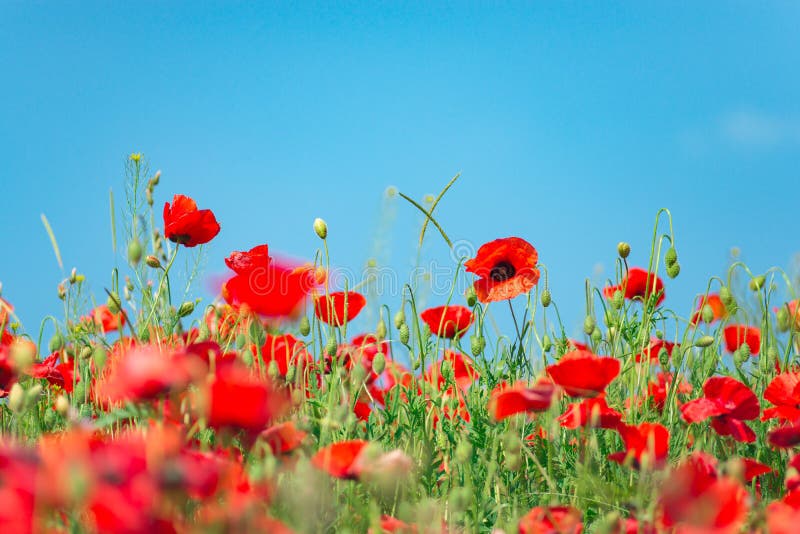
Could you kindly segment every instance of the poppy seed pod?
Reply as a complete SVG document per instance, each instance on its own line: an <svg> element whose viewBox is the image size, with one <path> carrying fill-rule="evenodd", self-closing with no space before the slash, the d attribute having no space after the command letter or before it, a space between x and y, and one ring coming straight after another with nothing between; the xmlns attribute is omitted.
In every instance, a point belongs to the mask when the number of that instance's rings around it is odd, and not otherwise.
<svg viewBox="0 0 800 534"><path fill-rule="evenodd" d="M316 218L313 223L313 227L315 232L320 239L326 239L328 231L326 222L320 218Z"/></svg>
<svg viewBox="0 0 800 534"><path fill-rule="evenodd" d="M142 246L140 242L137 238L135 238L129 242L128 247L128 260L131 264L135 266L141 261L142 255Z"/></svg>
<svg viewBox="0 0 800 534"><path fill-rule="evenodd" d="M300 320L299 327L299 331L302 336L306 336L310 333L311 327L308 317L304 315Z"/></svg>
<svg viewBox="0 0 800 534"><path fill-rule="evenodd" d="M150 267L155 269L160 268L162 267L160 261L156 256L152 255L148 255L145 259L145 263Z"/></svg>
<svg viewBox="0 0 800 534"><path fill-rule="evenodd" d="M544 289L541 294L541 302L543 306L543 307L547 307L550 305L552 300L551 293L549 289Z"/></svg>
<svg viewBox="0 0 800 534"><path fill-rule="evenodd" d="M666 251L664 259L666 267L669 268L677 263L677 250L673 247L671 247Z"/></svg>
<svg viewBox="0 0 800 534"><path fill-rule="evenodd" d="M617 246L617 250L620 257L624 259L628 257L631 251L630 243L625 242L619 242Z"/></svg>

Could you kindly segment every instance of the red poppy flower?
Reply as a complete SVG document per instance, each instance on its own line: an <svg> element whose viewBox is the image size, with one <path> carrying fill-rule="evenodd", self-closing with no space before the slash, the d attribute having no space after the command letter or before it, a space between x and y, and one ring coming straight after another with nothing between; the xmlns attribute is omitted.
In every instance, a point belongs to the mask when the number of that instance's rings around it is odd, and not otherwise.
<svg viewBox="0 0 800 534"><path fill-rule="evenodd" d="M728 325L723 331L727 350L730 352L735 352L746 342L752 355L758 355L760 350L761 338L761 333L759 328L742 325Z"/></svg>
<svg viewBox="0 0 800 534"><path fill-rule="evenodd" d="M366 298L358 292L350 292L333 292L326 296L325 295L315 296L314 301L315 314L321 321L334 326L341 326L346 323L352 321L360 312L366 304Z"/></svg>
<svg viewBox="0 0 800 534"><path fill-rule="evenodd" d="M165 203L163 213L165 238L188 247L192 247L209 242L220 232L220 227L212 211L207 209L199 210L194 200L184 195L175 195L172 204Z"/></svg>
<svg viewBox="0 0 800 534"><path fill-rule="evenodd" d="M768 466L750 458L741 458L744 468L744 480L748 483L754 479L763 475L774 472L772 468Z"/></svg>
<svg viewBox="0 0 800 534"><path fill-rule="evenodd" d="M669 440L669 433L666 427L657 423L643 423L637 426L619 425L617 429L624 442L626 451L609 454L608 459L623 464L629 460L635 468L639 468L643 465L656 466L662 465L667 460Z"/></svg>
<svg viewBox="0 0 800 534"><path fill-rule="evenodd" d="M319 469L327 472L333 477L345 479L357 479L360 473L354 468L354 464L369 442L364 440L352 440L332 444L319 450L311 459L312 465Z"/></svg>
<svg viewBox="0 0 800 534"><path fill-rule="evenodd" d="M637 363L643 361L644 359L648 359L652 362L658 362L660 357L661 350L664 349L670 358L676 345L675 343L655 338L651 340L651 344L640 353L635 356L635 360Z"/></svg>
<svg viewBox="0 0 800 534"><path fill-rule="evenodd" d="M657 410L663 411L667 396L673 380L672 373L657 373L656 381L651 381L648 385L648 392ZM675 391L677 395L686 395L692 393L692 386L686 380L681 380ZM681 404L680 399L677 404Z"/></svg>
<svg viewBox="0 0 800 534"><path fill-rule="evenodd" d="M603 391L610 382L614 380L620 371L620 361L614 358L598 356L588 351L582 350L576 350L566 354L555 364L547 366L546 370L555 383L563 388L567 395L575 397L594 397Z"/></svg>
<svg viewBox="0 0 800 534"><path fill-rule="evenodd" d="M345 361L346 366L351 367L356 363L360 364L368 370L367 379L368 385L379 377L372 370L373 362L378 353L382 353L387 360L390 356L390 343L386 340L380 341L374 334L366 333L354 337L351 341L349 349L349 356Z"/></svg>
<svg viewBox="0 0 800 534"><path fill-rule="evenodd" d="M575 429L579 427L595 427L609 429L615 429L621 422L622 418L622 414L608 406L604 397L599 397L584 399L582 402L570 404L565 413L560 416L558 420L562 427L570 429Z"/></svg>
<svg viewBox="0 0 800 534"><path fill-rule="evenodd" d="M550 408L555 389L551 381L543 376L531 387L522 382L510 387L504 384L499 385L492 391L489 403L488 410L494 420L499 421L516 414L521 413L546 411Z"/></svg>
<svg viewBox="0 0 800 534"><path fill-rule="evenodd" d="M794 423L794 424L777 428L768 434L768 442L772 445L779 448L790 448L800 444L800 423Z"/></svg>
<svg viewBox="0 0 800 534"><path fill-rule="evenodd" d="M649 273L645 270L637 267L631 267L628 271L627 275L620 284L604 288L604 294L607 298L611 299L617 290L623 291L624 298L631 300L638 298L642 300L651 295L657 295L656 305L661 304L665 298L663 281L654 273Z"/></svg>
<svg viewBox="0 0 800 534"><path fill-rule="evenodd" d="M445 361L449 362L451 368L453 373L453 378L456 384L462 391L466 391L480 376L469 357L459 352L448 349L444 351L443 358L431 366L431 367L426 373L425 379L430 383L436 385L438 390L444 385L445 381L441 370L442 366Z"/></svg>
<svg viewBox="0 0 800 534"><path fill-rule="evenodd" d="M60 356L60 352L55 352L41 362L33 365L26 373L37 378L44 378L51 384L62 388L68 393L73 392L74 372L74 364L69 362L58 364L57 362ZM77 381L80 381L80 377L77 377Z"/></svg>
<svg viewBox="0 0 800 534"><path fill-rule="evenodd" d="M533 508L524 516L520 520L518 530L519 534L581 534L583 527L581 513L579 510L569 506L560 506L540 507L538 506Z"/></svg>
<svg viewBox="0 0 800 534"><path fill-rule="evenodd" d="M800 373L796 372L787 372L776 375L764 391L764 398L776 406L765 409L762 416L762 420L766 420L774 418L778 418L785 421L794 421L800 419Z"/></svg>
<svg viewBox="0 0 800 534"><path fill-rule="evenodd" d="M125 315L119 311L117 314L111 312L107 305L103 304L98 306L91 311L88 320L93 322L102 329L103 332L107 333L114 332L126 324Z"/></svg>
<svg viewBox="0 0 800 534"><path fill-rule="evenodd" d="M311 266L267 256L267 245L260 245L247 252L233 252L225 262L237 273L222 285L222 297L230 304L244 307L261 316L274 318L295 317L310 294L324 280L324 276Z"/></svg>
<svg viewBox="0 0 800 534"><path fill-rule="evenodd" d="M289 365L303 366L311 361L312 357L307 351L303 342L287 332L286 334L276 335L266 334L265 342L261 352L264 363L268 366L272 360L276 361L279 372L281 376L286 376Z"/></svg>
<svg viewBox="0 0 800 534"><path fill-rule="evenodd" d="M381 534L415 534L417 531L416 527L394 517L384 514L381 518L380 522ZM373 530L369 530L367 534L375 534Z"/></svg>
<svg viewBox="0 0 800 534"><path fill-rule="evenodd" d="M661 523L671 532L674 527L676 532L720 532L731 533L740 532L748 513L748 493L739 483L728 477L718 477L715 471L709 471L708 466L696 461L688 461L671 472L662 485L659 506L661 510Z"/></svg>
<svg viewBox="0 0 800 534"><path fill-rule="evenodd" d="M705 396L688 402L680 407L684 421L691 423L698 423L712 417L711 425L717 433L723 436L730 436L734 439L741 442L754 442L756 437L754 433L744 421L754 419L759 416L760 410L758 399L752 391L742 383L730 377L711 377L705 383L703 388Z"/></svg>
<svg viewBox="0 0 800 534"><path fill-rule="evenodd" d="M800 524L800 509L784 501L776 501L769 504L766 509L766 513L767 531L771 534L796 534L797 524Z"/></svg>
<svg viewBox="0 0 800 534"><path fill-rule="evenodd" d="M702 312L705 306L708 305L712 311L713 314L711 323L724 318L728 315L727 310L719 295L717 294L710 294L705 297L701 297L697 310L692 316L691 320L691 324L698 324L702 319Z"/></svg>
<svg viewBox="0 0 800 534"><path fill-rule="evenodd" d="M219 370L207 389L206 405L206 413L208 425L213 428L224 428L243 429L249 432L260 432L275 418L283 414L289 406L290 401L283 392L276 389L267 381L256 378L247 369L231 366Z"/></svg>
<svg viewBox="0 0 800 534"><path fill-rule="evenodd" d="M517 237L509 237L495 240L483 245L478 249L476 257L465 262L465 269L479 277L474 283L474 289L479 300L484 303L489 302L507 300L528 292L538 283L540 273L537 268L538 254L535 248L525 240Z"/></svg>
<svg viewBox="0 0 800 534"><path fill-rule="evenodd" d="M472 323L473 319L473 314L469 309L463 306L439 306L441 307L430 308L424 311L420 314L421 319L427 324L433 334L450 339L463 336Z"/></svg>
<svg viewBox="0 0 800 534"><path fill-rule="evenodd" d="M0 398L6 397L14 383L16 383L18 376L16 365L10 353L11 352L7 344L0 344Z"/></svg>
<svg viewBox="0 0 800 534"><path fill-rule="evenodd" d="M0 297L0 330L5 329L9 322L9 317L14 311L14 307L7 301Z"/></svg>
<svg viewBox="0 0 800 534"><path fill-rule="evenodd" d="M261 432L260 436L272 450L273 454L285 454L298 448L303 442L307 436L307 433L298 429L292 421L288 421L273 426Z"/></svg>

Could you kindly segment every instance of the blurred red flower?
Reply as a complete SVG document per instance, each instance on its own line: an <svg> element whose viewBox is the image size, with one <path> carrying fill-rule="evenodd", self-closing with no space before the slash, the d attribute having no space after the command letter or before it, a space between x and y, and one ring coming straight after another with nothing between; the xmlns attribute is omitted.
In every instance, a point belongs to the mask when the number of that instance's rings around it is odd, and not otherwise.
<svg viewBox="0 0 800 534"><path fill-rule="evenodd" d="M420 314L421 319L427 324L433 334L450 339L457 337L462 337L473 322L473 314L467 307L455 305L457 306L442 306L427 309Z"/></svg>
<svg viewBox="0 0 800 534"><path fill-rule="evenodd" d="M581 534L583 528L581 512L570 506L558 506L542 507L538 506L533 508L524 516L520 520L518 529L519 534Z"/></svg>
<svg viewBox="0 0 800 534"><path fill-rule="evenodd" d="M268 366L272 360L276 361L279 372L281 376L286 376L289 365L300 366L299 370L302 374L302 368L312 360L312 356L307 351L304 343L291 334L287 333L278 335L266 334L265 342L262 348L261 354L264 362Z"/></svg>
<svg viewBox="0 0 800 534"><path fill-rule="evenodd" d="M775 376L767 387L764 392L764 398L776 406L765 409L762 416L762 420L766 420L774 418L778 418L785 421L794 421L800 419L800 373L796 372L785 372Z"/></svg>
<svg viewBox="0 0 800 534"><path fill-rule="evenodd" d="M710 294L704 297L701 297L697 310L691 317L691 324L698 324L702 319L703 308L708 305L712 311L713 315L712 323L716 321L724 318L728 315L727 310L719 295L717 294Z"/></svg>
<svg viewBox="0 0 800 534"><path fill-rule="evenodd" d="M657 296L656 305L661 304L665 297L663 281L655 274L649 273L645 270L637 267L631 267L619 285L605 287L603 291L606 298L612 298L615 292L618 290L623 292L624 298L631 300L638 298L642 300L653 295Z"/></svg>
<svg viewBox="0 0 800 534"><path fill-rule="evenodd" d="M518 413L546 411L550 408L555 391L555 387L549 379L542 377L531 387L521 381L512 387L502 383L492 391L488 407L488 411L494 420L499 421Z"/></svg>
<svg viewBox="0 0 800 534"><path fill-rule="evenodd" d="M626 450L610 454L607 459L622 464L630 461L634 467L639 468L645 464L651 467L663 465L667 458L669 441L669 433L666 427L657 423L641 423L639 426L634 426L622 424L616 428L623 440Z"/></svg>
<svg viewBox="0 0 800 534"><path fill-rule="evenodd" d="M582 402L570 404L565 413L560 416L558 420L562 427L570 429L575 429L579 427L595 427L609 429L616 429L621 422L622 418L622 414L608 406L604 397L599 397L584 399Z"/></svg>
<svg viewBox="0 0 800 534"><path fill-rule="evenodd" d="M555 383L561 387L569 396L578 397L594 397L601 393L610 382L614 380L620 371L620 361L612 357L602 357L585 350L576 350L566 354L555 364L547 366L546 370Z"/></svg>
<svg viewBox="0 0 800 534"><path fill-rule="evenodd" d="M347 479L357 479L360 473L353 467L359 455L369 443L367 440L352 440L332 444L319 450L311 459L312 464L317 468L327 472L333 477Z"/></svg>
<svg viewBox="0 0 800 534"><path fill-rule="evenodd" d="M175 194L171 206L169 202L165 203L163 213L165 238L188 247L192 247L210 242L219 232L220 227L212 211L208 209L199 210L194 200L186 196Z"/></svg>
<svg viewBox="0 0 800 534"><path fill-rule="evenodd" d="M111 312L107 305L103 304L94 308L87 319L94 322L98 326L106 333L113 332L117 330L126 324L125 315L119 311L117 314Z"/></svg>
<svg viewBox="0 0 800 534"><path fill-rule="evenodd" d="M208 425L213 428L223 428L242 429L248 432L260 432L274 419L281 416L289 407L290 401L285 392L276 389L266 380L253 376L248 369L236 366L228 366L218 370L215 377L207 387L207 408L206 412Z"/></svg>
<svg viewBox="0 0 800 534"><path fill-rule="evenodd" d="M442 359L432 365L426 372L425 379L439 389L444 385L445 379L442 373L442 366L447 361L453 374L453 378L456 384L462 391L466 391L480 376L471 359L467 356L460 352L446 349L443 354Z"/></svg>
<svg viewBox="0 0 800 534"><path fill-rule="evenodd" d="M292 451L298 448L303 442L307 436L307 432L299 430L292 421L287 421L273 426L261 432L260 436L272 450L273 454L284 454Z"/></svg>
<svg viewBox="0 0 800 534"><path fill-rule="evenodd" d="M315 314L321 321L334 326L341 326L346 323L351 321L359 314L366 304L366 298L358 292L334 292L327 295L314 296L314 306Z"/></svg>
<svg viewBox="0 0 800 534"><path fill-rule="evenodd" d="M727 350L730 352L735 352L746 342L752 355L758 355L760 351L761 337L760 328L743 325L728 325L723 331Z"/></svg>
<svg viewBox="0 0 800 534"><path fill-rule="evenodd" d="M38 378L44 378L52 385L58 386L62 388L68 393L73 392L73 382L80 381L80 377L74 377L74 363L69 362L58 364L57 362L60 356L60 352L55 352L42 361L42 362L34 364L27 372L28 375Z"/></svg>
<svg viewBox="0 0 800 534"><path fill-rule="evenodd" d="M744 384L730 377L710 377L703 386L705 396L688 402L681 406L682 415L684 420L690 423L698 423L712 417L711 425L717 433L723 436L730 436L734 439L741 442L753 442L756 438L755 434L744 421L758 418L760 411L759 401L755 394Z"/></svg>
<svg viewBox="0 0 800 534"><path fill-rule="evenodd" d="M478 249L476 257L465 262L466 271L475 274L479 278L474 283L474 289L479 300L484 303L489 302L507 300L528 292L536 285L541 275L537 267L538 254L535 248L528 242L518 237L508 237L494 240L483 245Z"/></svg>

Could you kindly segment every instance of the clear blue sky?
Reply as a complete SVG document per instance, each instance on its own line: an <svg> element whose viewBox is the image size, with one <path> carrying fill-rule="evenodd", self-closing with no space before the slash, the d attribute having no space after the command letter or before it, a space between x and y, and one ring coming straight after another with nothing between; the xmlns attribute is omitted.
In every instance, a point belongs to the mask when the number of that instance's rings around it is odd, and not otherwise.
<svg viewBox="0 0 800 534"><path fill-rule="evenodd" d="M695 2L660 4L656 2L450 3L215 3L3 1L0 10L0 211L3 295L14 303L28 331L36 331L42 315L61 311L55 288L62 276L39 218L44 212L54 226L67 271L73 266L87 274L97 295L107 286L114 261L109 237L108 188L122 196L124 160L128 153L141 150L163 174L157 203L183 192L217 213L223 231L208 249L208 274L225 273L223 259L229 251L267 242L273 250L309 259L319 244L310 224L319 215L329 222L334 262L355 269L373 253L376 234L389 241L380 259L403 272L412 264L420 220L409 205L396 203L396 221L389 231L380 230L382 193L389 184L416 198L435 192L458 170L464 174L437 212L450 237L479 242L514 234L532 241L550 270L553 293L576 333L583 315L583 279L612 276L617 241L633 243L633 263L644 263L656 209L668 206L674 213L682 275L667 285L668 303L685 312L689 299L726 266L730 247L737 246L758 271L772 265L789 267L797 250L797 210L800 161L800 6L795 3ZM428 257L448 258L442 241L430 233Z"/></svg>

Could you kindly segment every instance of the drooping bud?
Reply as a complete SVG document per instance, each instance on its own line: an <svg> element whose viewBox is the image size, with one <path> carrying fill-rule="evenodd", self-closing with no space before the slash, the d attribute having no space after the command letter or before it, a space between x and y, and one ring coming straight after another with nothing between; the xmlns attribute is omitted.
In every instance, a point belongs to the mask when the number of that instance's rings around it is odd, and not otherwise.
<svg viewBox="0 0 800 534"><path fill-rule="evenodd" d="M380 375L384 371L386 362L385 356L382 352L378 352L373 359L372 366L372 370L376 375Z"/></svg>
<svg viewBox="0 0 800 534"><path fill-rule="evenodd" d="M137 238L135 238L129 242L128 247L128 259L129 263L135 266L138 265L141 260L143 251L142 246L140 242Z"/></svg>
<svg viewBox="0 0 800 534"><path fill-rule="evenodd" d="M185 317L189 315L193 312L195 307L195 303L191 301L187 301L182 303L177 312L178 317Z"/></svg>
<svg viewBox="0 0 800 534"><path fill-rule="evenodd" d="M406 323L402 323L399 327L399 338L402 344L407 345L409 341L410 337L410 331L408 326Z"/></svg>
<svg viewBox="0 0 800 534"><path fill-rule="evenodd" d="M595 319L591 315L587 315L584 320L583 327L584 332L588 335L591 335L596 325Z"/></svg>
<svg viewBox="0 0 800 534"><path fill-rule="evenodd" d="M703 321L707 324L713 323L714 318L714 313L713 309L709 304L705 304L702 309L701 313Z"/></svg>
<svg viewBox="0 0 800 534"><path fill-rule="evenodd" d="M49 343L49 352L51 353L59 351L63 348L65 344L64 337L57 331L50 340Z"/></svg>
<svg viewBox="0 0 800 534"><path fill-rule="evenodd" d="M695 341L695 346L702 348L708 347L714 343L714 337L713 337L709 335L706 335L699 338Z"/></svg>
<svg viewBox="0 0 800 534"><path fill-rule="evenodd" d="M719 291L720 299L726 307L731 307L734 303L733 295L730 290L727 286L722 286Z"/></svg>
<svg viewBox="0 0 800 534"><path fill-rule="evenodd" d="M326 353L331 357L336 356L338 346L335 338L332 337L327 340L325 348Z"/></svg>
<svg viewBox="0 0 800 534"><path fill-rule="evenodd" d="M316 218L313 223L313 227L315 232L320 239L326 239L328 230L327 229L327 225L325 221L320 218Z"/></svg>
<svg viewBox="0 0 800 534"><path fill-rule="evenodd" d="M476 357L484 351L486 341L482 336L472 335L470 338L470 347L472 355Z"/></svg>
<svg viewBox="0 0 800 534"><path fill-rule="evenodd" d="M404 311L401 309L395 314L394 319L394 323L395 327L399 329L401 325L405 323L405 316Z"/></svg>
<svg viewBox="0 0 800 534"><path fill-rule="evenodd" d="M255 360L255 357L252 351L248 348L240 352L240 356L242 361L245 365L249 367L253 365Z"/></svg>
<svg viewBox="0 0 800 534"><path fill-rule="evenodd" d="M766 278L764 274L756 276L749 281L749 287L751 291L758 291L764 287L766 280Z"/></svg>
<svg viewBox="0 0 800 534"><path fill-rule="evenodd" d="M666 251L664 259L666 267L669 268L677 263L677 250L673 247L671 247Z"/></svg>
<svg viewBox="0 0 800 534"><path fill-rule="evenodd" d="M111 313L115 314L120 312L121 301L118 294L115 292L111 292L109 295L106 303L108 308Z"/></svg>
<svg viewBox="0 0 800 534"><path fill-rule="evenodd" d="M550 290L548 289L544 289L541 294L541 303L543 307L548 307L551 303L552 299Z"/></svg>
<svg viewBox="0 0 800 534"><path fill-rule="evenodd" d="M162 267L160 261L156 256L152 255L148 255L147 257L146 255L145 261L146 265L152 268L157 269Z"/></svg>
<svg viewBox="0 0 800 534"><path fill-rule="evenodd" d="M676 262L672 265L668 267L666 271L668 276L672 279L676 278L679 274L681 269L680 264Z"/></svg>
<svg viewBox="0 0 800 534"><path fill-rule="evenodd" d="M381 316L376 327L376 336L378 340L382 340L386 338L387 332L387 327L385 322Z"/></svg>
<svg viewBox="0 0 800 534"><path fill-rule="evenodd" d="M616 290L613 294L611 302L612 307L617 310L621 309L624 303L624 293L620 290Z"/></svg>
<svg viewBox="0 0 800 534"><path fill-rule="evenodd" d="M469 307L474 307L477 302L477 296L475 291L474 286L470 285L466 291L466 302Z"/></svg>
<svg viewBox="0 0 800 534"><path fill-rule="evenodd" d="M270 378L274 380L280 376L280 372L278 366L277 361L273 359L269 363L267 373Z"/></svg>
<svg viewBox="0 0 800 534"><path fill-rule="evenodd" d="M310 321L306 315L301 317L299 325L299 331L302 336L306 336L310 333L311 329Z"/></svg>
<svg viewBox="0 0 800 534"><path fill-rule="evenodd" d="M286 381L289 382L293 382L295 378L296 374L296 366L294 365L289 364L287 367L287 371L285 377Z"/></svg>
<svg viewBox="0 0 800 534"><path fill-rule="evenodd" d="M552 348L552 342L549 336L550 335L545 334L542 339L542 350L546 353L550 352Z"/></svg>
<svg viewBox="0 0 800 534"><path fill-rule="evenodd" d="M790 326L790 315L788 309L786 305L779 307L776 313L777 327L780 332L785 332L789 330Z"/></svg>
<svg viewBox="0 0 800 534"><path fill-rule="evenodd" d="M628 257L631 251L630 243L625 242L619 242L617 246L617 250L620 257L624 259Z"/></svg>

